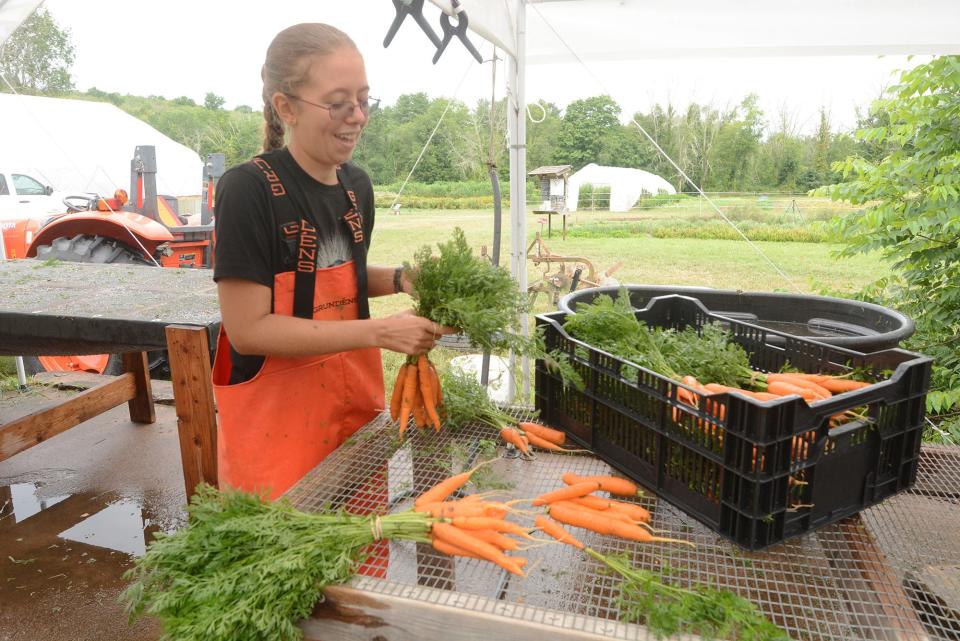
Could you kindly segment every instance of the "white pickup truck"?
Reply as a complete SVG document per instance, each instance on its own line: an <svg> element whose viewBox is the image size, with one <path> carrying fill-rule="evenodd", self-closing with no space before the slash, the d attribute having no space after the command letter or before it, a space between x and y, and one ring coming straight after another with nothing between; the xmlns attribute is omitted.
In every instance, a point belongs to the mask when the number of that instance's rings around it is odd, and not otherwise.
<svg viewBox="0 0 960 641"><path fill-rule="evenodd" d="M6 221L27 218L42 219L53 213L63 213L67 209L62 199L69 194L55 191L51 187L44 184L35 177L24 173L9 172L4 169L0 168L0 221Z"/></svg>

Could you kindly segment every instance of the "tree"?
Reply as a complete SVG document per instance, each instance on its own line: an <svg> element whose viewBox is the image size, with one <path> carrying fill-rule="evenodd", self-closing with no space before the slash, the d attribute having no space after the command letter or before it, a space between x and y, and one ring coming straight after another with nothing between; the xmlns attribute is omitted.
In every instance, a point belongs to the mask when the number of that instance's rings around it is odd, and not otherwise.
<svg viewBox="0 0 960 641"><path fill-rule="evenodd" d="M557 146L558 161L573 165L575 171L589 163L597 161L602 152L604 140L610 130L620 126L619 117L621 109L613 99L604 95L573 101L566 109L561 124Z"/></svg>
<svg viewBox="0 0 960 641"><path fill-rule="evenodd" d="M845 181L817 191L863 208L837 220L837 230L846 243L841 256L877 251L892 262L894 276L877 282L871 290L915 318L918 329L911 346L937 359L927 407L936 412L960 406L960 286L960 172L960 136L955 121L960 102L960 56L943 56L902 73L899 84L891 89L890 97L876 102L871 112L882 125L858 130L857 139L892 150L876 162L856 155L834 165Z"/></svg>
<svg viewBox="0 0 960 641"><path fill-rule="evenodd" d="M225 99L212 92L207 92L205 96L204 105L205 108L211 110L222 110L225 103Z"/></svg>
<svg viewBox="0 0 960 641"><path fill-rule="evenodd" d="M17 93L36 95L60 95L72 91L74 87L70 74L70 67L74 60L74 47L70 40L70 29L61 29L46 9L41 8L35 12L17 28L0 49L0 73L6 81L0 80L0 92L10 93L11 89Z"/></svg>

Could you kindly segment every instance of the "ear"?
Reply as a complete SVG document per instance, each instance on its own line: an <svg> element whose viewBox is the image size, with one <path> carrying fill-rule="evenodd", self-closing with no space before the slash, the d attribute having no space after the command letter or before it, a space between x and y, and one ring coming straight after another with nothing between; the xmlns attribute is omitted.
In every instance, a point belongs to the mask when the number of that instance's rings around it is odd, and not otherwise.
<svg viewBox="0 0 960 641"><path fill-rule="evenodd" d="M275 92L271 98L274 109L278 116L286 125L291 126L296 125L297 113L292 100L285 94L281 92Z"/></svg>

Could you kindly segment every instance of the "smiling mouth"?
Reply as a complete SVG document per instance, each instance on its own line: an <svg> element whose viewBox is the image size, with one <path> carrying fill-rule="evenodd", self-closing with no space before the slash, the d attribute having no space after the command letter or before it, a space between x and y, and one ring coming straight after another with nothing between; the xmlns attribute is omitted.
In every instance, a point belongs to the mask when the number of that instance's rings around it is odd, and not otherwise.
<svg viewBox="0 0 960 641"><path fill-rule="evenodd" d="M336 138L342 141L349 143L355 143L359 137L359 133L353 133L349 134L334 134Z"/></svg>

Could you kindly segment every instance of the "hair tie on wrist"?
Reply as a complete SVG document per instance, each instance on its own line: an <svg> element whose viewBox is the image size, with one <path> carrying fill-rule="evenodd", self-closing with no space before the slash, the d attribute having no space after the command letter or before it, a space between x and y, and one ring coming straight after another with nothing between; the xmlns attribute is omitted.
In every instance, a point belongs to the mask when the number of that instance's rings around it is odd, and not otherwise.
<svg viewBox="0 0 960 641"><path fill-rule="evenodd" d="M393 283L394 293L400 293L402 290L402 283L401 279L402 277L403 267L398 267L394 270L393 279Z"/></svg>

